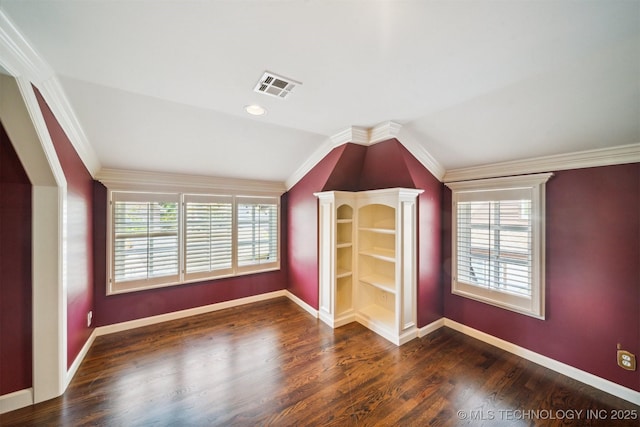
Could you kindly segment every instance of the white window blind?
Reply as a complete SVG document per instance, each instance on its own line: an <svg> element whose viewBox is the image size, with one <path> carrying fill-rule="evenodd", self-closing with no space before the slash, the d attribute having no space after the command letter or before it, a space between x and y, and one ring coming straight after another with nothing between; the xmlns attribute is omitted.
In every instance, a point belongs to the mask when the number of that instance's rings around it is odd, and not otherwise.
<svg viewBox="0 0 640 427"><path fill-rule="evenodd" d="M233 273L233 197L227 196L185 195L185 279L229 274Z"/></svg>
<svg viewBox="0 0 640 427"><path fill-rule="evenodd" d="M110 267L107 295L218 278L280 269L279 226L279 197L256 197L227 195L110 191L111 214L109 218L109 230L111 237L109 241Z"/></svg>
<svg viewBox="0 0 640 427"><path fill-rule="evenodd" d="M445 184L452 189L453 212L452 225L452 293L539 318L544 318L544 282L545 184L552 174L532 175L449 183Z"/></svg>
<svg viewBox="0 0 640 427"><path fill-rule="evenodd" d="M238 198L237 203L237 249L238 267L248 269L258 265L262 268L268 265L277 266L279 249L278 235L279 217L278 198Z"/></svg>
<svg viewBox="0 0 640 427"><path fill-rule="evenodd" d="M530 297L532 293L532 241L531 200L496 200L492 201L480 201L458 202L457 211L457 280L468 284Z"/></svg>
<svg viewBox="0 0 640 427"><path fill-rule="evenodd" d="M158 282L177 281L179 277L179 196L175 194L115 193L112 199L113 264L112 285L120 285L124 289L141 285L150 286Z"/></svg>

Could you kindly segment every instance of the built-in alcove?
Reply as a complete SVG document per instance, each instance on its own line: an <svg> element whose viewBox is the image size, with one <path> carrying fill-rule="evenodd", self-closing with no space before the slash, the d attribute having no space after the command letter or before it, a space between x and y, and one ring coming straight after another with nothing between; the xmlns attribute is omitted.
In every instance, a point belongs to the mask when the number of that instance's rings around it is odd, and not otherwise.
<svg viewBox="0 0 640 427"><path fill-rule="evenodd" d="M24 239L31 245L29 267L31 287L31 323L29 332L23 331L31 342L31 352L23 362L29 367L32 375L22 373L22 379L10 388L23 387L0 397L10 396L0 400L0 411L6 411L50 399L59 395L64 391L67 381L66 350L66 298L64 286L64 257L66 225L63 219L66 199L66 181L59 164L38 104L32 84L28 79L0 74L0 121L31 185L30 210L31 214L28 218L30 229L30 238L25 234L19 237L25 244ZM25 352L7 345L3 341L0 345L3 349L2 360L5 365L5 350L9 361ZM17 369L15 365L8 364L13 369Z"/></svg>
<svg viewBox="0 0 640 427"><path fill-rule="evenodd" d="M319 318L334 328L355 321L360 323L397 345L401 345L417 336L417 197L423 191L416 189L395 188L355 192L343 192L333 191L316 193L320 203L319 226Z"/></svg>
<svg viewBox="0 0 640 427"><path fill-rule="evenodd" d="M32 305L31 252L32 248L31 229L32 192L31 183L22 165L4 128L0 122L0 361L0 396L32 387Z"/></svg>

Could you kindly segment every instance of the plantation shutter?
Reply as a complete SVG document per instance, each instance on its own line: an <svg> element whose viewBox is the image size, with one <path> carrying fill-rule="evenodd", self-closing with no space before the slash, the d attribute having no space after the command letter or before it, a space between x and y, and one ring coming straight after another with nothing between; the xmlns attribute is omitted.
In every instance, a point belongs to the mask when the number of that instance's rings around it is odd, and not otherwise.
<svg viewBox="0 0 640 427"><path fill-rule="evenodd" d="M457 214L457 282L526 297L532 296L532 205L531 194L528 189L511 189L463 193L458 195L456 210Z"/></svg>
<svg viewBox="0 0 640 427"><path fill-rule="evenodd" d="M189 280L204 277L232 274L233 270L233 197L227 196L185 195L185 279Z"/></svg>
<svg viewBox="0 0 640 427"><path fill-rule="evenodd" d="M123 290L132 287L142 287L179 280L179 194L140 193L114 192L112 197L113 221L112 259L113 265L113 276L111 280L116 284L123 284L117 288Z"/></svg>
<svg viewBox="0 0 640 427"><path fill-rule="evenodd" d="M239 270L250 270L257 265L260 269L271 266L278 267L278 259L279 245L278 238L279 216L279 200L275 198L251 198L239 197L237 201L237 257Z"/></svg>

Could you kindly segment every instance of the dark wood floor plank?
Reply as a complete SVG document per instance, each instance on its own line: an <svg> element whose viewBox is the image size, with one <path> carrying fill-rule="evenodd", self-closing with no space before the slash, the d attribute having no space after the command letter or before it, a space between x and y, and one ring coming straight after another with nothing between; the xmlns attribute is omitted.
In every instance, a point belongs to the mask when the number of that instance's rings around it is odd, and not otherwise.
<svg viewBox="0 0 640 427"><path fill-rule="evenodd" d="M640 416L639 407L447 328L442 328L428 336L397 347L358 324L352 324L333 330L312 317L288 300L281 298L98 337L65 394L58 398L0 416L1 426L249 426L262 425L285 426L461 426L639 426L639 420L585 419L586 411L626 410ZM582 419L545 419L525 417L515 411L583 411Z"/></svg>

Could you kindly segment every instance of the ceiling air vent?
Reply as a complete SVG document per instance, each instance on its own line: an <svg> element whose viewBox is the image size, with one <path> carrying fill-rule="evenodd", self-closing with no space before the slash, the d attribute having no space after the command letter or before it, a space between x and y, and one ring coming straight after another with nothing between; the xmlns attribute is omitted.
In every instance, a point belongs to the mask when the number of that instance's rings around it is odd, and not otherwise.
<svg viewBox="0 0 640 427"><path fill-rule="evenodd" d="M254 91L282 99L287 98L295 87L302 84L302 83L268 72L265 72L254 89Z"/></svg>

